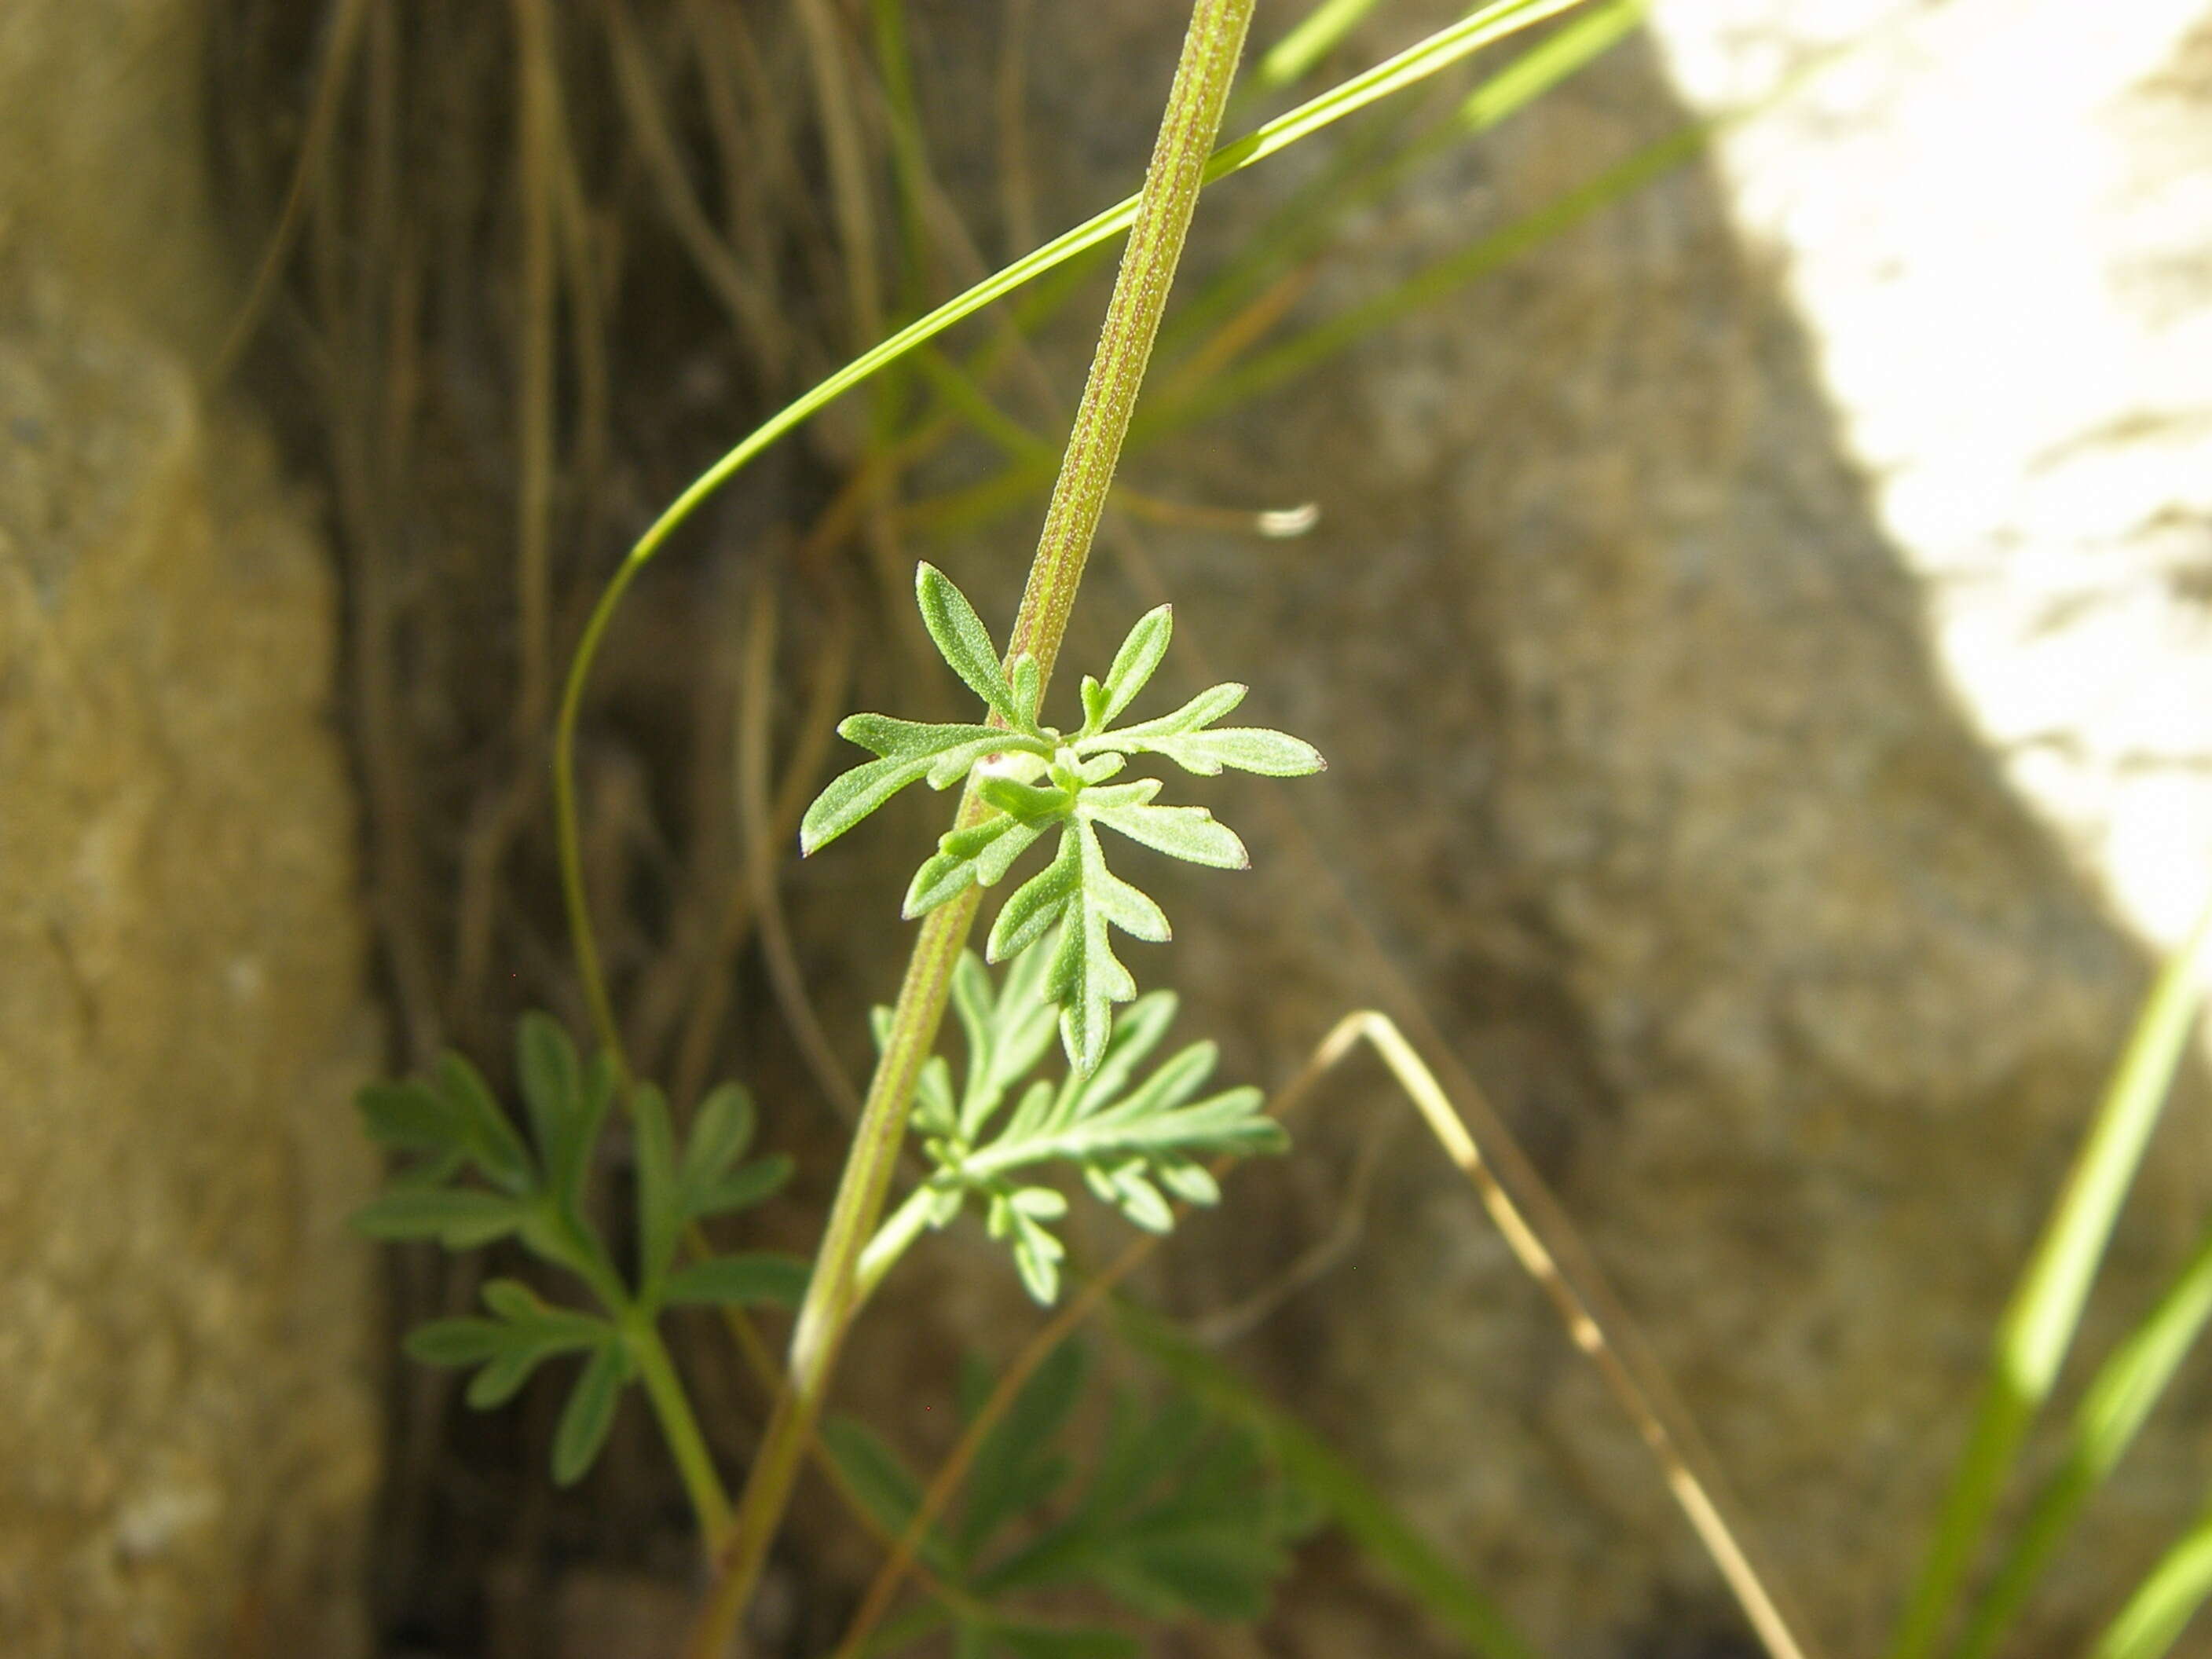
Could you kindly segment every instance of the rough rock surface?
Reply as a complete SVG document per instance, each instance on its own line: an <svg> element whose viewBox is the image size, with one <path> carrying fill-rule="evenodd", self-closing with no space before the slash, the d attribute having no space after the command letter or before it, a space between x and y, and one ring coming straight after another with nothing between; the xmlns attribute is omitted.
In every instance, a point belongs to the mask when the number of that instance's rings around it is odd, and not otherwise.
<svg viewBox="0 0 2212 1659"><path fill-rule="evenodd" d="M326 713L335 629L331 577L301 506L278 482L266 438L196 384L232 291L219 277L198 168L198 6L178 0L15 0L0 13L0 1650L15 1656L348 1656L363 1651L357 1559L377 1465L369 1260L339 1224L373 1175L346 1102L375 1048L361 992L349 793Z"/></svg>
<svg viewBox="0 0 2212 1659"><path fill-rule="evenodd" d="M2037 86L2092 76L2103 129L2143 167L2114 173L2103 218L2050 222L2041 162L1992 198L1961 155L1930 182L1935 135L1829 132L1816 112L1759 174L1800 210L1766 210L1705 159L1212 428L1133 459L1131 480L1164 496L1324 508L1322 528L1290 544L1145 530L1178 604L1178 634L1256 690L1249 712L1316 739L1336 763L1325 781L1209 793L1252 843L1261 872L1246 884L1161 882L1178 943L1130 957L1143 981L1173 981L1243 1067L1280 1077L1344 1008L1388 999L1357 933L1377 935L1445 1037L1520 1130L1649 1333L1825 1647L1879 1651L1960 1437L1989 1332L2142 988L2146 953L2058 831L2093 819L2118 841L2184 833L2116 790L2154 756L2162 776L2203 768L2201 611L2185 602L2203 521L2201 396L2152 324L2086 400L2041 382L2042 349L2074 350L2071 311L2012 329L1979 307L2048 254L2069 270L2110 258L2142 317L2197 315L2208 217L2175 221L2204 199L2185 116L2203 107L2179 3L2109 58L2075 64L2056 44L2060 6L1929 8L1964 38L1860 69L1856 96L1927 107L2026 63L2040 76L1981 126L1990 159L2042 117ZM1410 1131L1389 1152L1359 1249L1239 1350L1382 1479L1552 1654L1733 1654L1749 1641L1635 1439L1457 1181ZM1641 39L1366 216L1356 256L1327 266L1301 315L1327 316L1533 210L1694 116ZM1045 198L1088 210L1134 175L1174 39L1167 7L1105 3L1034 49L1032 163ZM1328 1092L1296 1163L1231 1194L1232 1218L1178 1248L1176 1295L1194 1312L1249 1290L1328 1227L1364 1126L1404 1109L1365 1071ZM2033 1613L2026 1651L2069 1651L2201 1500L2201 1400L2155 1425ZM1945 676L1995 633L2014 654L2067 642L2066 583L2108 585L2113 607L2163 580L2171 655L2071 635L2098 675L2041 657L2002 715ZM2186 1160L2154 1155L2089 1323L2091 1352L2147 1300L2197 1226L2206 1183ZM1890 253L1912 261L1887 351L1872 306L1819 350L1822 283L1847 256L1865 273ZM1239 180L1208 200L1199 266L1221 260L1284 189L1281 174ZM1103 551L1070 665L1096 655L1148 597ZM2085 756L2084 806L2046 817L2032 760L1995 752L1966 703L2003 742ZM1682 0L1665 14L1671 40L1768 63L1721 6ZM1340 1613L1291 1612L1266 1643L1283 1653L1359 1651ZM1456 9L1410 4L1379 12L1344 60L1367 63ZM956 576L1011 605L1020 531L993 555L942 550ZM1826 258L1789 283L1759 225L1800 226ZM2009 378L1978 390L1930 356L1931 339L2003 364ZM1994 470L1970 465L1985 404L2023 434ZM2116 869L2108 884L2153 940L2180 894L2140 897ZM1261 802L1294 793L1315 829L1317 860ZM2036 458L2085 434L2094 440L2065 484ZM2002 229L1970 276L1954 261L1987 219ZM1960 200L1980 210L1931 246L1913 240Z"/></svg>

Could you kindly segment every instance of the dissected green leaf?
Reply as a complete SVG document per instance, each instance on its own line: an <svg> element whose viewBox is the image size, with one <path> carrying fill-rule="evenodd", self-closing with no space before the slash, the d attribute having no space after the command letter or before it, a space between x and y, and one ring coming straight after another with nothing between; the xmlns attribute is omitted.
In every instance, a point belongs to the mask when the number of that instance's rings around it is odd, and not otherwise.
<svg viewBox="0 0 2212 1659"><path fill-rule="evenodd" d="M556 1146L545 1151L547 1183L563 1214L578 1225L582 1225L586 1195L600 1136L614 1102L617 1081L612 1057L599 1053L586 1066L574 1114Z"/></svg>
<svg viewBox="0 0 2212 1659"><path fill-rule="evenodd" d="M477 1317L458 1317L427 1322L409 1333L403 1343L404 1351L418 1363L447 1368L480 1364L507 1352L515 1346L508 1326L497 1320Z"/></svg>
<svg viewBox="0 0 2212 1659"><path fill-rule="evenodd" d="M1133 1659L1144 1651L1143 1644L1133 1637L1109 1630L1008 1624L991 1627L988 1633L989 1639L1016 1659Z"/></svg>
<svg viewBox="0 0 2212 1659"><path fill-rule="evenodd" d="M442 1152L454 1147L465 1133L459 1116L439 1092L421 1081L373 1082L356 1092L356 1103L368 1135L379 1144L404 1151Z"/></svg>
<svg viewBox="0 0 2212 1659"><path fill-rule="evenodd" d="M945 661L983 702L1013 726L1027 725L1028 718L1020 708L989 635L966 598L951 580L933 566L924 562L917 568L916 599L928 632Z"/></svg>
<svg viewBox="0 0 2212 1659"><path fill-rule="evenodd" d="M441 1055L436 1067L436 1086L465 1125L472 1158L489 1180L513 1194L528 1191L536 1184L536 1173L523 1142L478 1071L461 1054L449 1050Z"/></svg>
<svg viewBox="0 0 2212 1659"><path fill-rule="evenodd" d="M822 1425L821 1441L854 1494L882 1528L896 1535L902 1533L921 1504L921 1483L896 1452L871 1429L849 1416L832 1415ZM933 1527L924 1535L919 1553L921 1559L935 1571L947 1575L957 1570L941 1535Z"/></svg>
<svg viewBox="0 0 2212 1659"><path fill-rule="evenodd" d="M1001 908L987 942L986 958L995 964L1019 954L1049 931L1060 919L1068 900L1080 881L1080 852L1072 826L1065 830L1052 863L1015 890Z"/></svg>
<svg viewBox="0 0 2212 1659"><path fill-rule="evenodd" d="M469 1188L401 1188L383 1194L353 1213L352 1225L370 1237L389 1241L436 1239L450 1249L465 1249L485 1244L519 1229L531 1212L528 1206L505 1195Z"/></svg>
<svg viewBox="0 0 2212 1659"><path fill-rule="evenodd" d="M1068 1460L1053 1445L1070 1419L1089 1373L1089 1354L1083 1343L1061 1342L1038 1367L979 1448L966 1483L966 1500L953 1540L963 1559L968 1559L1011 1522L1050 1498L1069 1475Z"/></svg>
<svg viewBox="0 0 2212 1659"><path fill-rule="evenodd" d="M810 1272L809 1263L799 1258L774 1253L758 1252L720 1255L681 1268L668 1277L661 1289L661 1300L666 1304L757 1305L764 1304L795 1309L803 1299Z"/></svg>
<svg viewBox="0 0 2212 1659"><path fill-rule="evenodd" d="M1105 750L1145 753L1155 741L1184 736L1212 724L1238 707L1248 694L1248 687L1230 682L1203 691L1170 714L1116 731L1084 736L1073 745L1079 753L1086 755Z"/></svg>
<svg viewBox="0 0 2212 1659"><path fill-rule="evenodd" d="M744 1164L702 1192L686 1195L686 1219L703 1219L751 1207L767 1199L787 1182L795 1165L787 1155L780 1154Z"/></svg>
<svg viewBox="0 0 2212 1659"><path fill-rule="evenodd" d="M1120 714L1149 683L1167 650L1172 633L1172 607L1164 604L1139 617L1117 652L1103 684L1086 680L1084 693L1085 714L1085 736L1096 735Z"/></svg>
<svg viewBox="0 0 2212 1659"><path fill-rule="evenodd" d="M1194 774L1214 776L1225 767L1261 775L1281 777L1304 776L1325 770L1328 763L1311 744L1271 728L1212 728L1156 742L1147 750L1163 755Z"/></svg>
<svg viewBox="0 0 2212 1659"><path fill-rule="evenodd" d="M656 1086L645 1083L633 1090L631 1105L638 1190L637 1214L640 1283L648 1297L672 1265L685 1217L678 1186L673 1130L665 1098Z"/></svg>
<svg viewBox="0 0 2212 1659"><path fill-rule="evenodd" d="M1196 1616L1246 1621L1264 1612L1269 1587L1287 1566L1291 1509L1276 1496L1281 1482L1248 1432L1224 1432L1188 1398L1173 1395L1150 1417L1139 1417L1121 1400L1090 1479L1072 1510L975 1577L977 1590L988 1595L1085 1582L1103 1589L1133 1610L1159 1620Z"/></svg>
<svg viewBox="0 0 2212 1659"><path fill-rule="evenodd" d="M969 829L951 832L940 839L939 850L917 870L903 901L902 915L910 921L957 896L970 884L988 888L1002 878L1015 860L1043 834L1047 823L1024 823L1003 811Z"/></svg>
<svg viewBox="0 0 2212 1659"><path fill-rule="evenodd" d="M1000 1189L990 1194L986 1212L987 1230L991 1237L1007 1243L1018 1274L1027 1291L1042 1306L1056 1301L1060 1263L1066 1256L1065 1248L1043 1224L1053 1216L1042 1213L1033 1194L1049 1193L1048 1188Z"/></svg>
<svg viewBox="0 0 2212 1659"><path fill-rule="evenodd" d="M626 1377L627 1358L620 1340L611 1331L607 1340L597 1347L577 1381L557 1424L552 1450L552 1474L556 1486L572 1486L586 1474L605 1443Z"/></svg>
<svg viewBox="0 0 2212 1659"><path fill-rule="evenodd" d="M1146 846L1185 861L1219 868L1239 869L1249 867L1250 857L1240 838L1205 808L1194 806L1162 806L1142 803L1095 805L1085 803L1085 816Z"/></svg>
<svg viewBox="0 0 2212 1659"><path fill-rule="evenodd" d="M757 1130L757 1113L750 1093L737 1083L725 1083L711 1091L696 1110L678 1177L686 1216L696 1214L693 1200L722 1180L750 1146Z"/></svg>
<svg viewBox="0 0 2212 1659"><path fill-rule="evenodd" d="M517 1073L539 1152L549 1168L565 1161L558 1155L581 1115L582 1073L574 1046L559 1022L542 1012L532 1011L523 1014L517 1026Z"/></svg>
<svg viewBox="0 0 2212 1659"><path fill-rule="evenodd" d="M494 1280L483 1286L483 1297L497 1318L465 1317L431 1322L410 1333L404 1345L406 1353L421 1363L446 1367L481 1364L483 1368L467 1390L469 1403L478 1408L489 1408L511 1398L541 1363L557 1353L588 1350L611 1338L611 1327L604 1319L545 1304L518 1280Z"/></svg>
<svg viewBox="0 0 2212 1659"><path fill-rule="evenodd" d="M1159 1044L1176 1013L1176 997L1160 991L1135 1000L1112 1026L1091 1072L1073 1071L1060 1083L1030 1080L1010 1115L1000 1109L1050 1047L1055 1004L1048 994L1066 950L1065 936L1036 943L1016 957L995 994L989 973L970 953L955 968L951 1000L967 1039L966 1074L957 1100L941 1056L926 1065L915 1112L924 1151L934 1164L928 1224L948 1225L971 1193L984 1200L989 1233L1006 1243L1027 1291L1042 1303L1056 1297L1064 1250L1051 1231L1066 1202L1057 1190L1017 1177L1026 1170L1054 1161L1074 1165L1093 1193L1139 1227L1164 1231L1174 1222L1170 1197L1200 1206L1218 1201L1219 1184L1198 1160L1219 1155L1279 1152L1288 1137L1264 1111L1259 1091L1243 1087L1195 1099L1213 1069L1213 1044L1191 1044L1139 1083L1136 1070ZM888 1029L888 1013L878 1009L876 1027L879 1044Z"/></svg>
<svg viewBox="0 0 2212 1659"><path fill-rule="evenodd" d="M939 788L964 777L975 763L1005 747L1007 733L992 732L988 736L949 743L941 748L915 754L888 757L862 764L835 778L811 804L802 819L800 838L802 854L810 854L848 831L907 787L923 779L947 779ZM856 720L878 717L854 716L840 726L840 732L848 735ZM990 728L959 727L921 728L943 732L966 732Z"/></svg>
<svg viewBox="0 0 2212 1659"><path fill-rule="evenodd" d="M1115 1301L1117 1330L1135 1351L1151 1359L1166 1377L1218 1414L1255 1432L1287 1478L1273 1488L1274 1525L1286 1538L1300 1536L1326 1516L1371 1559L1396 1577L1424 1608L1458 1637L1470 1650L1492 1659L1534 1659L1535 1649L1508 1624L1502 1613L1396 1512L1361 1474L1297 1419L1273 1406L1215 1354L1197 1344L1167 1320L1125 1297Z"/></svg>

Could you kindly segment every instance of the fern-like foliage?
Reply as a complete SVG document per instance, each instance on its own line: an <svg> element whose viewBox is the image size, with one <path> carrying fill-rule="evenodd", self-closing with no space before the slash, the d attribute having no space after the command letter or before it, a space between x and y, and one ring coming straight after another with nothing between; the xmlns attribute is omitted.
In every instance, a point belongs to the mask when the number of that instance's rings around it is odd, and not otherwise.
<svg viewBox="0 0 2212 1659"><path fill-rule="evenodd" d="M962 1659L1122 1659L1143 1651L1141 1644L1110 1628L1046 1625L1020 1609L1018 1599L1031 1592L1086 1589L1142 1618L1249 1621L1263 1614L1273 1584L1289 1565L1288 1546L1317 1523L1318 1513L1310 1498L1267 1461L1257 1436L1222 1425L1187 1394L1172 1392L1150 1411L1117 1394L1079 1481L1075 1428L1090 1370L1085 1350L1073 1341L1055 1349L1028 1382L981 1444L957 1510L923 1538L922 1560L988 1614L958 1620L953 1652ZM854 1420L831 1419L823 1438L845 1475L885 1528L902 1531L918 1507L921 1485L893 1449ZM970 1364L960 1389L963 1420L972 1420L988 1391L988 1376Z"/></svg>
<svg viewBox="0 0 2212 1659"><path fill-rule="evenodd" d="M974 777L987 814L946 834L909 884L903 914L915 918L975 887L994 887L1027 849L1056 829L1057 848L1047 867L1018 887L1005 903L988 939L989 961L1007 961L1057 927L1059 938L1042 986L1057 1009L1065 1049L1078 1073L1091 1072L1104 1055L1114 1007L1137 996L1134 979L1112 951L1112 931L1157 943L1170 937L1168 921L1154 900L1107 869L1101 828L1187 861L1223 868L1245 868L1249 860L1241 839L1203 807L1158 805L1158 779L1110 784L1135 756L1159 756L1196 775L1216 775L1226 767L1272 776L1304 775L1326 765L1313 746L1275 730L1217 726L1244 700L1246 687L1231 683L1212 688L1171 714L1116 730L1112 724L1147 684L1164 656L1173 629L1170 606L1162 605L1137 621L1103 679L1082 679L1083 724L1070 733L1040 723L1041 674L1026 653L1002 665L986 628L957 586L926 562L917 572L917 605L940 654L987 707L985 723L927 725L867 713L848 717L839 733L878 757L834 779L802 819L801 849L808 854L848 831L908 785L921 781L941 791Z"/></svg>
<svg viewBox="0 0 2212 1659"><path fill-rule="evenodd" d="M635 1275L627 1282L586 1208L588 1175L617 1091L614 1070L602 1055L586 1067L557 1021L532 1012L519 1025L517 1066L532 1133L526 1142L477 1069L458 1053L444 1054L430 1079L368 1085L356 1102L369 1137L414 1161L352 1218L356 1229L380 1241L434 1240L457 1252L509 1238L583 1282L602 1311L554 1306L515 1279L492 1279L481 1291L489 1316L438 1320L416 1328L404 1343L410 1356L433 1365L477 1368L466 1398L485 1410L509 1401L546 1359L574 1352L587 1357L557 1425L551 1461L556 1482L568 1485L586 1473L604 1443L624 1386L636 1376L635 1334L668 1306L702 1304L797 1305L808 1276L805 1262L767 1252L719 1255L678 1269L675 1261L681 1233L694 1223L757 1205L788 1179L791 1160L779 1157L744 1162L757 1121L746 1091L726 1083L702 1103L680 1152L661 1091L645 1084L630 1091L637 1186Z"/></svg>
<svg viewBox="0 0 2212 1659"><path fill-rule="evenodd" d="M974 952L964 953L953 975L952 1004L966 1039L965 1075L957 1089L946 1060L934 1056L920 1073L912 1120L933 1172L908 1202L923 1207L931 1227L949 1225L973 1196L982 1202L990 1234L1006 1242L1024 1285L1040 1304L1055 1301L1065 1249L1051 1228L1067 1211L1065 1195L1033 1178L1047 1165L1073 1166L1095 1195L1141 1229L1165 1233L1175 1222L1170 1196L1205 1206L1218 1200L1218 1184L1200 1160L1225 1154L1279 1153L1289 1143L1284 1129L1263 1112L1261 1091L1245 1085L1197 1098L1215 1069L1217 1045L1206 1041L1185 1047L1139 1079L1139 1070L1162 1042L1177 1012L1173 993L1151 992L1121 1012L1095 1069L1028 1081L1051 1047L1056 1013L1045 992L1057 948L1044 938L1015 958L1000 988ZM888 1029L889 1010L876 1011L878 1040Z"/></svg>

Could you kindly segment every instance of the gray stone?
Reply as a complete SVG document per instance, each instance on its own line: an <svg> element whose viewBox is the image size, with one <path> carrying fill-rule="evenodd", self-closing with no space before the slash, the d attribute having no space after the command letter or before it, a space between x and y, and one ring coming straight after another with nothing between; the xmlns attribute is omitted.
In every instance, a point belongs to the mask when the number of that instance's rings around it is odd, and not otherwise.
<svg viewBox="0 0 2212 1659"><path fill-rule="evenodd" d="M361 983L349 794L326 714L334 641L332 580L302 506L279 481L266 435L195 380L228 304L199 173L198 6L173 0L15 0L0 18L0 1649L14 1656L351 1656L366 1650L357 1572L379 1458L368 1256L340 1224L374 1176L347 1100L376 1051Z"/></svg>

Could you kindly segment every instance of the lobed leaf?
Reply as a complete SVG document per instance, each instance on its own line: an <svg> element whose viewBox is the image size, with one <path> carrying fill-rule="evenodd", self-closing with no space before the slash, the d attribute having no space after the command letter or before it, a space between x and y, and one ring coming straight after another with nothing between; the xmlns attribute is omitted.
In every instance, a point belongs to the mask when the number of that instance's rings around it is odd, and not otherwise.
<svg viewBox="0 0 2212 1659"><path fill-rule="evenodd" d="M538 1011L529 1011L519 1021L516 1037L517 1073L540 1154L550 1166L562 1160L556 1156L581 1114L582 1075L575 1048L565 1030L550 1016Z"/></svg>
<svg viewBox="0 0 2212 1659"><path fill-rule="evenodd" d="M702 1220L754 1206L780 1189L789 1179L795 1165L787 1155L780 1154L744 1164L702 1191L685 1195L685 1220Z"/></svg>
<svg viewBox="0 0 2212 1659"><path fill-rule="evenodd" d="M1241 684L1225 683L1201 692L1170 714L1120 730L1080 738L1073 745L1079 754L1109 749L1133 752L1146 750L1154 741L1185 735L1208 726L1237 708L1248 694L1248 688Z"/></svg>
<svg viewBox="0 0 2212 1659"><path fill-rule="evenodd" d="M1240 838L1204 807L1139 805L1085 806L1085 816L1141 843L1182 860L1216 868L1241 869L1249 867L1249 855Z"/></svg>
<svg viewBox="0 0 2212 1659"><path fill-rule="evenodd" d="M1025 823L1003 811L977 825L948 833L939 840L939 851L917 869L902 905L902 917L911 921L958 896L970 884L988 888L1003 878L1015 860L1042 835L1046 823Z"/></svg>
<svg viewBox="0 0 2212 1659"><path fill-rule="evenodd" d="M891 755L856 767L833 780L809 806L802 819L800 836L802 854L809 854L848 831L910 784L926 779L933 788L943 789L963 779L977 762L1009 746L1013 734L986 727L922 727L926 731L985 733L980 737L966 737L924 752ZM856 721L884 717L854 716L841 725L840 732L848 735Z"/></svg>
<svg viewBox="0 0 2212 1659"><path fill-rule="evenodd" d="M463 1055L449 1050L441 1055L436 1070L436 1085L463 1126L471 1158L489 1180L512 1193L527 1192L536 1185L536 1174L528 1151L480 1073Z"/></svg>
<svg viewBox="0 0 2212 1659"><path fill-rule="evenodd" d="M687 1216L696 1213L691 1202L722 1180L750 1145L757 1129L757 1112L749 1092L735 1082L726 1082L711 1091L696 1111L678 1176Z"/></svg>
<svg viewBox="0 0 2212 1659"><path fill-rule="evenodd" d="M990 635L963 592L940 570L925 562L917 568L916 599L925 625L945 660L985 703L1012 725L1021 727L1030 723L1019 707Z"/></svg>
<svg viewBox="0 0 2212 1659"><path fill-rule="evenodd" d="M546 1152L548 1186L562 1213L581 1225L586 1192L599 1139L613 1104L617 1081L612 1056L598 1054L586 1067L574 1115L556 1145Z"/></svg>
<svg viewBox="0 0 2212 1659"><path fill-rule="evenodd" d="M631 1106L637 1182L638 1276L644 1294L648 1297L672 1264L680 1233L686 1218L678 1181L673 1132L665 1097L652 1084L641 1084L633 1091Z"/></svg>
<svg viewBox="0 0 2212 1659"><path fill-rule="evenodd" d="M1165 654L1172 632L1172 607L1164 604L1145 614L1133 627L1115 656L1103 684L1085 678L1083 695L1086 719L1082 735L1090 736L1103 731L1113 718L1122 711L1147 684Z"/></svg>
<svg viewBox="0 0 2212 1659"><path fill-rule="evenodd" d="M969 1558L1003 1528L1025 1512L1048 1500L1068 1476L1067 1462L1054 1452L1053 1443L1068 1424L1090 1370L1088 1350L1079 1342L1066 1341L1054 1348L1017 1394L1013 1402L979 1448L966 1482L967 1498L954 1539L963 1558Z"/></svg>
<svg viewBox="0 0 2212 1659"><path fill-rule="evenodd" d="M508 1196L471 1188L404 1188L381 1194L353 1213L352 1224L368 1237L386 1241L436 1239L449 1249L465 1249L488 1243L517 1230L530 1214L530 1207Z"/></svg>
<svg viewBox="0 0 2212 1659"><path fill-rule="evenodd" d="M1144 1651L1141 1643L1128 1635L1104 1629L1055 1627L1028 1625L1000 1625L990 1627L988 1633L991 1640L1016 1659L1134 1659Z"/></svg>
<svg viewBox="0 0 2212 1659"><path fill-rule="evenodd" d="M1133 976L1113 954L1109 930L1110 926L1156 943L1168 937L1167 920L1150 898L1107 871L1102 848L1090 823L1079 818L1070 832L1079 848L1079 885L1045 981L1046 994L1060 1007L1063 1043L1073 1070L1085 1074L1099 1065L1112 1029L1112 1005L1133 999L1137 989Z"/></svg>
<svg viewBox="0 0 2212 1659"><path fill-rule="evenodd" d="M1161 739L1147 744L1149 750L1164 756L1188 771L1201 775L1217 775L1224 766L1261 775L1284 777L1308 775L1326 769L1326 762L1314 746L1281 732L1263 728L1219 728Z"/></svg>
<svg viewBox="0 0 2212 1659"><path fill-rule="evenodd" d="M986 958L994 963L1021 954L1059 921L1081 878L1081 855L1076 830L1072 824L1063 830L1059 848L1051 864L1014 891L1002 906L987 942Z"/></svg>
<svg viewBox="0 0 2212 1659"><path fill-rule="evenodd" d="M422 1082L372 1082L357 1091L355 1102L368 1135L380 1145L404 1151L441 1152L453 1148L465 1133L454 1111L436 1091Z"/></svg>
<svg viewBox="0 0 2212 1659"><path fill-rule="evenodd" d="M619 1338L610 1330L608 1339L597 1347L578 1379L558 1421L552 1449L552 1474L556 1486L571 1486L586 1474L603 1447L611 1429L628 1368L627 1356Z"/></svg>
<svg viewBox="0 0 2212 1659"><path fill-rule="evenodd" d="M660 1299L669 1305L773 1305L795 1309L803 1298L810 1273L809 1263L798 1258L774 1253L758 1252L716 1256L678 1270L665 1280Z"/></svg>

